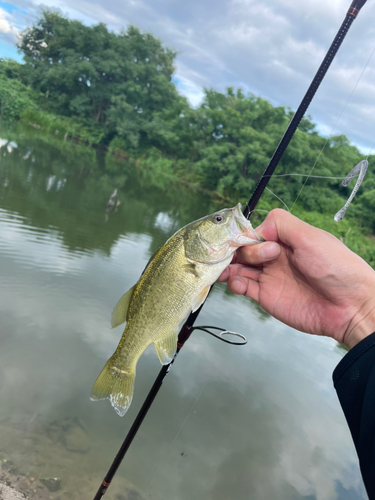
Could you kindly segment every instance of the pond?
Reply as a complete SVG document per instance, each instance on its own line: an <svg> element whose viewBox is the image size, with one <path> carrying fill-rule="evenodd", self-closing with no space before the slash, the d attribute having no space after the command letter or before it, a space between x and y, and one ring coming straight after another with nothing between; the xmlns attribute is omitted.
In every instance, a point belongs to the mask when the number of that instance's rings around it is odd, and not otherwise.
<svg viewBox="0 0 375 500"><path fill-rule="evenodd" d="M121 419L107 401L92 402L89 398L92 384L121 337L122 328L110 329L110 314L119 297L136 282L151 255L178 227L218 209L205 196L159 178L134 166L115 162L101 153L42 136L42 131L0 132L0 460L29 485L32 497L41 498L44 490L50 499L92 499L161 367L153 347L148 349L138 363L134 400L128 413ZM232 296L223 284L215 286L197 322L222 327L244 334L248 340L247 346L229 346L201 332L194 332L175 362L105 498L115 500L273 500L354 500L367 498L360 475L355 450L331 380L332 371L345 353L333 340L305 335L277 322L244 297ZM107 208L108 200L115 190L114 203Z"/></svg>

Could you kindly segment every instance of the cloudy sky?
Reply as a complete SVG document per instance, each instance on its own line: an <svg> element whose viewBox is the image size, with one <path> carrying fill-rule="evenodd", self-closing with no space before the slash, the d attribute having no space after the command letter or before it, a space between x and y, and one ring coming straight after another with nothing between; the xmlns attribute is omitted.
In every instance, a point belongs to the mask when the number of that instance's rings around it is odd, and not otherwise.
<svg viewBox="0 0 375 500"><path fill-rule="evenodd" d="M351 0L264 0L260 2L253 0L117 0L44 0L43 4L36 0L16 0L8 2L0 2L0 56L21 59L14 46L18 33L38 16L41 5L55 8L71 18L79 19L89 25L100 22L106 23L110 29L117 31L131 23L151 32L177 51L175 81L181 93L187 96L194 106L200 103L203 87L213 87L222 91L228 86L241 87L246 91L262 96L276 105L285 105L295 109L298 105L345 16ZM351 29L309 110L321 133L326 135L344 133L366 154L375 144L375 55L371 57L375 48L375 3L370 0L364 7Z"/></svg>

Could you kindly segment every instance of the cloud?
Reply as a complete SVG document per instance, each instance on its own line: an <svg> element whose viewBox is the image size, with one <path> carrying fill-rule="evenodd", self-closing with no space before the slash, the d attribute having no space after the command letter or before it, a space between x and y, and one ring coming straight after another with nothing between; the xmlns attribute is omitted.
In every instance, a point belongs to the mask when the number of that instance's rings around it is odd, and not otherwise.
<svg viewBox="0 0 375 500"><path fill-rule="evenodd" d="M18 40L19 29L15 27L10 14L1 8L0 9L0 40L7 44L16 44Z"/></svg>
<svg viewBox="0 0 375 500"><path fill-rule="evenodd" d="M202 87L213 87L223 92L227 86L241 87L246 91L262 96L276 105L284 105L296 109L317 70L345 15L348 5L346 0L337 0L327 3L323 0L271 0L261 3L254 0L193 0L187 3L180 0L124 0L120 2L113 0L44 0L45 6L57 8L62 12L87 24L103 22L111 29L117 31L131 23L151 32L177 51L175 80L180 91L195 106L202 100ZM374 48L375 26L372 20L375 14L375 5L368 3L355 21L310 108L309 112L322 130L330 130L335 126L334 134L344 133L357 144L369 149L374 142L375 116L372 103L375 89L374 57L362 76L363 69ZM33 16L40 5L37 0L14 0L14 4Z"/></svg>
<svg viewBox="0 0 375 500"><path fill-rule="evenodd" d="M184 71L178 71L179 76L172 78L180 94L186 97L192 106L197 107L202 102L204 95L204 91L203 93L202 87L198 86L194 81L189 78L184 76Z"/></svg>

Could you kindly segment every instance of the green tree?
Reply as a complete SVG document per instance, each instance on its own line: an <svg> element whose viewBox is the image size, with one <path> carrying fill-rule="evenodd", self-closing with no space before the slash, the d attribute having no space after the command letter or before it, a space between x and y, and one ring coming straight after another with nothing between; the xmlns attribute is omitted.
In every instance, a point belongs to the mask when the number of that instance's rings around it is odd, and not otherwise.
<svg viewBox="0 0 375 500"><path fill-rule="evenodd" d="M111 167L121 179L124 157L139 172L143 182L149 182L162 188L181 178L217 194L215 198L228 203L248 200L294 113L289 108L273 105L260 97L229 88L224 92L206 88L203 103L196 109L191 107L185 98L181 97L172 81L175 53L150 33L143 33L133 25L117 34L108 30L104 23L89 27L78 21L68 19L47 9L34 25L24 31L19 46L24 55L25 65L0 59L0 86L1 116L36 124L58 137L72 137L87 144L107 144L112 159ZM311 213L324 223L345 203L351 188L343 188L335 177L344 177L362 157L344 135L327 138L320 136L309 116L302 120L269 185L270 189L289 206L294 205L294 213ZM374 207L375 171L371 161L366 180L347 215L368 230L375 231ZM268 210L282 203L270 193L265 191L259 207ZM305 178L309 175L332 177L328 179Z"/></svg>
<svg viewBox="0 0 375 500"><path fill-rule="evenodd" d="M20 80L22 72L22 65L14 61L7 59L0 59L0 123L4 120L8 121L18 119L25 109L37 109L37 104L36 103L38 96L32 89L24 85Z"/></svg>
<svg viewBox="0 0 375 500"><path fill-rule="evenodd" d="M245 96L241 90L236 91L229 87L225 95L212 89L206 89L204 101L198 110L197 126L200 133L204 135L205 146L201 151L200 157L195 169L203 185L211 190L217 191L220 195L231 198L236 194L240 197L247 197L254 187L256 180L264 169L275 145L280 138L279 129L286 126L287 119L284 107L275 108L267 101L252 95Z"/></svg>
<svg viewBox="0 0 375 500"><path fill-rule="evenodd" d="M133 26L118 34L109 31L103 23L89 27L78 21L68 19L55 12L46 10L33 26L24 30L19 47L23 52L26 63L25 70L25 79L34 89L45 94L45 108L62 115L89 118L106 125L126 139L128 144L136 147L145 133L144 126L152 117L153 113L158 112L166 108L179 97L174 85L171 81L175 54L171 49L164 47L161 41L149 33L141 33L139 29Z"/></svg>

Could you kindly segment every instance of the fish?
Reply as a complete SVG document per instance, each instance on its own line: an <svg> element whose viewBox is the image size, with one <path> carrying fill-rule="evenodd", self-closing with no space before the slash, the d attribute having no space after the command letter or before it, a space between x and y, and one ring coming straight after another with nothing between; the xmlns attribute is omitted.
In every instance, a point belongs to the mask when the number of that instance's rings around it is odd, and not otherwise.
<svg viewBox="0 0 375 500"><path fill-rule="evenodd" d="M92 400L109 399L117 414L121 416L125 415L132 401L137 362L142 353L153 343L160 361L165 366L172 361L176 352L179 326L191 312L196 311L204 302L212 285L231 261L235 250L241 246L258 243L264 240L258 236L248 220L243 216L240 203L236 207L224 209L190 223L177 231L150 259L137 283L120 298L113 311L111 321L112 329L126 322L125 329L115 352L107 362L93 385L91 396Z"/></svg>

